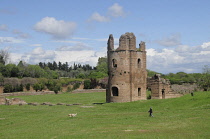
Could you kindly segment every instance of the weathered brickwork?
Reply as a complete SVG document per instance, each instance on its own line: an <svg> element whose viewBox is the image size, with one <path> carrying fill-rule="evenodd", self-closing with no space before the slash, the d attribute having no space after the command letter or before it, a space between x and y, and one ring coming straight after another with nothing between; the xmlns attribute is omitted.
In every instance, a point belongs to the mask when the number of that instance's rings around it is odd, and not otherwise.
<svg viewBox="0 0 210 139"><path fill-rule="evenodd" d="M151 90L151 99L160 99L173 98L182 96L182 94L178 93L175 92L171 87L170 81L166 79L162 78L161 78L159 74L157 74L152 77L153 78L148 78L147 81L147 88Z"/></svg>
<svg viewBox="0 0 210 139"><path fill-rule="evenodd" d="M139 100L145 100L146 98L147 73L146 68L146 59L145 42L140 42L138 50L136 47L136 38L134 34L132 33L126 33L122 35L121 36L119 40L119 46L115 51L114 46L114 39L112 35L109 36L107 47L108 70L109 76L108 83L108 87L106 91L106 101L109 102L129 102Z"/></svg>

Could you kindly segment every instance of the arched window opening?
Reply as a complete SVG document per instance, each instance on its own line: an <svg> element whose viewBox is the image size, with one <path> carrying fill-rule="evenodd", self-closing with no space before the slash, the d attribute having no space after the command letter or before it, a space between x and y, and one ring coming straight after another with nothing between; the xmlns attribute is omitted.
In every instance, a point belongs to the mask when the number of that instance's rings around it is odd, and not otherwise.
<svg viewBox="0 0 210 139"><path fill-rule="evenodd" d="M138 88L138 96L141 96L141 88Z"/></svg>
<svg viewBox="0 0 210 139"><path fill-rule="evenodd" d="M114 96L118 96L118 88L116 87L112 87L112 95Z"/></svg>
<svg viewBox="0 0 210 139"><path fill-rule="evenodd" d="M116 68L117 66L117 61L118 60L114 59L112 61L112 66Z"/></svg>
<svg viewBox="0 0 210 139"><path fill-rule="evenodd" d="M138 68L141 68L141 59L139 58L137 62Z"/></svg>

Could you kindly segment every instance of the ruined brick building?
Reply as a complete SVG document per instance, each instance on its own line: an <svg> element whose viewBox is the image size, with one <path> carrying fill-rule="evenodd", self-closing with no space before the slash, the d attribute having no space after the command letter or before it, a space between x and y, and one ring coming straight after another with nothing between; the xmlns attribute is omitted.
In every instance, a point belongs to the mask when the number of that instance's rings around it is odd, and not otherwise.
<svg viewBox="0 0 210 139"><path fill-rule="evenodd" d="M182 94L175 92L171 87L170 81L167 79L162 78L161 79L160 74L155 74L153 77L149 78L147 78L147 89L151 90L151 99L160 99L173 98L182 96Z"/></svg>
<svg viewBox="0 0 210 139"><path fill-rule="evenodd" d="M108 41L107 46L108 72L109 76L108 83L108 87L106 93L106 101L109 102L127 102L139 100L145 100L146 98L147 75L146 66L146 57L145 44L146 43L142 42L139 44L139 48L136 48L136 38L134 34L132 33L126 33L122 35L121 36L119 40L119 46L115 51L114 46L114 39L112 35L110 35Z"/></svg>
<svg viewBox="0 0 210 139"><path fill-rule="evenodd" d="M112 33L109 37L107 45L108 72L109 75L107 88L106 93L106 102L128 102L140 100L147 100L146 91L149 88L151 91L151 99L163 99L167 98L178 97L182 95L174 92L171 87L169 80L164 79L157 75L151 78L147 78L146 61L146 49L145 42L141 42L139 45L139 48L136 48L136 36L132 33L126 33L120 36L119 43L119 47L116 49L114 49L114 39Z"/></svg>

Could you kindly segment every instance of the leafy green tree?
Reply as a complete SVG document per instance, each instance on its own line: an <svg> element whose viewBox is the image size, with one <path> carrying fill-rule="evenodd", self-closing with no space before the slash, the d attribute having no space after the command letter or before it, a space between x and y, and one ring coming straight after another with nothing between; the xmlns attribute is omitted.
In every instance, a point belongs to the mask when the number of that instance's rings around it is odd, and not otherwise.
<svg viewBox="0 0 210 139"><path fill-rule="evenodd" d="M1 72L0 73L0 86L3 85L4 81L4 78Z"/></svg>
<svg viewBox="0 0 210 139"><path fill-rule="evenodd" d="M27 64L22 61L20 61L17 66L18 70L18 77L21 78L25 76L25 77L29 77L26 75L27 71L26 73L27 65Z"/></svg>
<svg viewBox="0 0 210 139"><path fill-rule="evenodd" d="M148 70L147 69L147 73L148 77L152 77L156 74L161 74L154 71Z"/></svg>
<svg viewBox="0 0 210 139"><path fill-rule="evenodd" d="M97 66L96 67L96 71L101 72L108 75L108 68L107 61L107 57L100 57L98 60Z"/></svg>
<svg viewBox="0 0 210 139"><path fill-rule="evenodd" d="M15 64L8 64L2 69L2 73L4 77L15 77L16 74L18 74L17 72L19 71L17 69ZM12 76L13 73L13 76ZM14 70L13 69L14 69ZM13 71L12 70L13 70Z"/></svg>
<svg viewBox="0 0 210 139"><path fill-rule="evenodd" d="M19 70L17 66L14 66L11 71L11 77L18 77Z"/></svg>
<svg viewBox="0 0 210 139"><path fill-rule="evenodd" d="M44 72L44 68L43 70L40 66L36 65L30 65L27 67L27 71L29 74L28 78L29 77L36 78L45 77L46 75L45 70Z"/></svg>
<svg viewBox="0 0 210 139"><path fill-rule="evenodd" d="M98 72L94 71L92 71L88 77L94 79L98 79L103 78L109 76L107 74L103 72L99 72L98 70Z"/></svg>
<svg viewBox="0 0 210 139"><path fill-rule="evenodd" d="M210 67L207 65L205 65L203 69L203 73L199 81L198 82L199 86L205 90L203 91L209 91L210 89Z"/></svg>

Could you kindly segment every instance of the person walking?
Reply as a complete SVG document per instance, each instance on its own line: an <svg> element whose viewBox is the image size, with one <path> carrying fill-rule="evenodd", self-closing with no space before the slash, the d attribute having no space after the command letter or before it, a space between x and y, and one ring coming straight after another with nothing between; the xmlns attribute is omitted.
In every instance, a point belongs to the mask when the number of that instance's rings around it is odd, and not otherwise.
<svg viewBox="0 0 210 139"><path fill-rule="evenodd" d="M152 113L153 113L153 111L151 107L150 107L149 111L147 112L149 112L149 116L152 117L154 117Z"/></svg>

